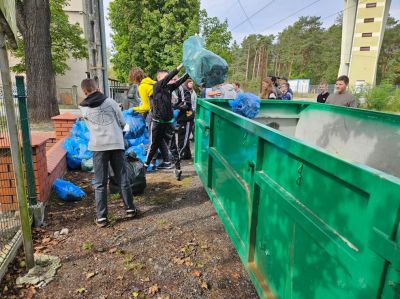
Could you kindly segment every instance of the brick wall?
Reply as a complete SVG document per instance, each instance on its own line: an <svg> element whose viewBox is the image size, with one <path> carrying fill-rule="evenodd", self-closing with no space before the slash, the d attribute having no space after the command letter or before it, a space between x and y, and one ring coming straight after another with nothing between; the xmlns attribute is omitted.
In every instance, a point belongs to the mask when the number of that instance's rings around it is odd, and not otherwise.
<svg viewBox="0 0 400 299"><path fill-rule="evenodd" d="M2 148L0 151L0 211L4 211L2 212L19 209L18 208L15 186L15 181L13 173L13 167L9 149Z"/></svg>
<svg viewBox="0 0 400 299"><path fill-rule="evenodd" d="M46 152L49 134L44 133L32 132L31 136L32 156L33 164L34 168L35 186L38 201L44 202L49 198L54 180L63 176L67 168L66 157L66 153L63 147L63 138L56 143ZM15 181L10 153L9 145L3 142L0 146L0 212L18 210L18 201L16 196Z"/></svg>
<svg viewBox="0 0 400 299"><path fill-rule="evenodd" d="M69 136L70 136L70 132L74 124L79 117L77 115L69 113L65 113L54 117L52 117L53 125L55 130L56 136L55 136L57 141Z"/></svg>

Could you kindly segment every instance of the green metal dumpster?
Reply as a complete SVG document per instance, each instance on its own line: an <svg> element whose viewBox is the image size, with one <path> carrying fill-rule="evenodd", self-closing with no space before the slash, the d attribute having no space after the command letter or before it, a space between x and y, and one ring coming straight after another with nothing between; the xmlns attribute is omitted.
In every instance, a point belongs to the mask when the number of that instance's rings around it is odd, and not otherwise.
<svg viewBox="0 0 400 299"><path fill-rule="evenodd" d="M388 114L308 102L262 101L258 118L251 120L231 112L227 100L198 100L196 112L195 168L261 298L325 298L400 298L400 116Z"/></svg>

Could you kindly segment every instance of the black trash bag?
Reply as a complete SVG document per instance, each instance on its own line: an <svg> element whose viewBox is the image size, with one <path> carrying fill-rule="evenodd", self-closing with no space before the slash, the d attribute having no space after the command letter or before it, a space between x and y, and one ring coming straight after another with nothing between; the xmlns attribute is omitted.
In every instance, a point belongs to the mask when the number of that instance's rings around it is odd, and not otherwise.
<svg viewBox="0 0 400 299"><path fill-rule="evenodd" d="M135 153L130 153L125 160L128 178L132 191L133 195L138 195L143 193L146 186L146 176L144 164L140 160L136 158ZM110 194L114 194L121 193L118 185L113 175L113 171L110 171L109 182L109 186Z"/></svg>

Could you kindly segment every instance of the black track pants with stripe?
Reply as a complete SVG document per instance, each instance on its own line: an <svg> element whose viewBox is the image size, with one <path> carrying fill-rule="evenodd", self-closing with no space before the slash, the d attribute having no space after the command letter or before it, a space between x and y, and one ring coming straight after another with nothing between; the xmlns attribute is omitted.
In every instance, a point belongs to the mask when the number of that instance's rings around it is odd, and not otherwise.
<svg viewBox="0 0 400 299"><path fill-rule="evenodd" d="M178 123L178 144L179 154L182 160L183 159L191 159L190 140L189 140L193 125L193 121L189 121L182 123Z"/></svg>

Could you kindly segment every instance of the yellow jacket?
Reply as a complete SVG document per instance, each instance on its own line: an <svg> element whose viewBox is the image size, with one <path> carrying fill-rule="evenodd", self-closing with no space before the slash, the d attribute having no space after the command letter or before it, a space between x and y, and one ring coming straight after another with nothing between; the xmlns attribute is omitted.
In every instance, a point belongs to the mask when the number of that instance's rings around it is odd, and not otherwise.
<svg viewBox="0 0 400 299"><path fill-rule="evenodd" d="M139 95L141 100L141 104L139 106L133 107L133 110L139 113L146 113L150 111L150 97L152 96L153 92L153 85L157 82L148 77L145 77L140 83L138 89Z"/></svg>

